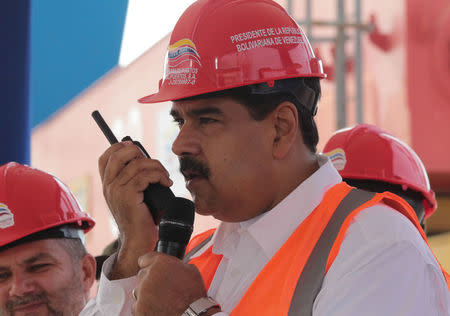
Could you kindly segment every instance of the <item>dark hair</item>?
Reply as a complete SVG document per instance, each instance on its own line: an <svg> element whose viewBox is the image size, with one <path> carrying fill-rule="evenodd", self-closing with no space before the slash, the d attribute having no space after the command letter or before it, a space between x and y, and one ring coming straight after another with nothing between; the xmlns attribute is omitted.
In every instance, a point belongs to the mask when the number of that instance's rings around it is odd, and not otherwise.
<svg viewBox="0 0 450 316"><path fill-rule="evenodd" d="M253 85L246 86L219 91L183 99L188 100L218 97L229 97L245 106L248 110L251 117L258 121L265 119L269 114L273 112L278 105L283 102L288 101L293 103L297 109L299 118L299 127L302 133L303 141L310 151L314 153L317 151L317 146L319 139L318 131L314 119L314 112L321 95L320 78L310 77L303 78L293 78L280 80L276 80L281 86L286 83L300 88L305 86L311 89L314 93L314 98L309 102L313 104L302 104L294 94L284 89L266 89L270 92L260 93L254 93Z"/></svg>
<svg viewBox="0 0 450 316"><path fill-rule="evenodd" d="M76 238L58 238L60 239L55 239L56 241L60 243L69 255L74 262L78 262L77 261L82 259L87 253L87 251L84 245L80 239Z"/></svg>
<svg viewBox="0 0 450 316"><path fill-rule="evenodd" d="M410 189L404 190L401 185L394 184L386 182L373 180L349 179L342 179L351 186L368 191L381 193L387 191L391 192L399 196L405 200L414 210L422 226L424 225L425 210L423 205L423 201L424 197L421 193Z"/></svg>
<svg viewBox="0 0 450 316"><path fill-rule="evenodd" d="M73 259L81 259L87 252L85 247L82 242L80 238L80 227L74 224L65 224L58 226L49 228L45 230L36 232L14 241L0 247L0 251L6 250L11 248L22 244L40 240L48 239L52 239L56 240L61 241L63 247L69 254Z"/></svg>

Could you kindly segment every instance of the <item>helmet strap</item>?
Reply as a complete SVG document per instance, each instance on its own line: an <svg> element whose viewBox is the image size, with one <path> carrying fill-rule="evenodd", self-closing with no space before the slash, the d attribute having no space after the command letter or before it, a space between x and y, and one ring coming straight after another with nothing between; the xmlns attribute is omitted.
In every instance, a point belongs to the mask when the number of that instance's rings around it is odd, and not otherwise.
<svg viewBox="0 0 450 316"><path fill-rule="evenodd" d="M47 239L59 239L63 238L72 239L80 239L84 246L85 243L85 238L84 233L82 228L74 225L67 224L60 226L54 227L41 231L31 234L20 239L14 241L1 247L0 246L0 251L5 250L18 245L30 242Z"/></svg>
<svg viewBox="0 0 450 316"><path fill-rule="evenodd" d="M314 90L309 87L305 84L303 80L292 80L287 79L283 80L279 80L250 85L250 94L265 95L280 93L289 93L295 97L300 104L310 112L312 116L315 116L317 112L317 107L314 101L316 96Z"/></svg>

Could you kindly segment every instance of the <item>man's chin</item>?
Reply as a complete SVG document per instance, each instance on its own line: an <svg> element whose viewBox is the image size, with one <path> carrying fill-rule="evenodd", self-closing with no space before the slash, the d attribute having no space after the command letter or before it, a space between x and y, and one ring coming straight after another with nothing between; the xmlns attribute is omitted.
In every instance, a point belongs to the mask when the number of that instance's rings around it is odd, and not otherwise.
<svg viewBox="0 0 450 316"><path fill-rule="evenodd" d="M196 213L200 215L207 216L212 216L210 215L214 216L214 212L209 208L197 207L197 205L196 204L195 211Z"/></svg>
<svg viewBox="0 0 450 316"><path fill-rule="evenodd" d="M222 210L211 207L197 207L197 204L196 206L196 213L203 216L212 216L214 219L225 222L233 222L233 220L232 220L226 216L226 211L225 214Z"/></svg>
<svg viewBox="0 0 450 316"><path fill-rule="evenodd" d="M216 208L212 206L204 200L202 199L197 196L193 196L193 200L195 207L195 212L200 215L207 216L214 216L215 212L216 214L217 212Z"/></svg>

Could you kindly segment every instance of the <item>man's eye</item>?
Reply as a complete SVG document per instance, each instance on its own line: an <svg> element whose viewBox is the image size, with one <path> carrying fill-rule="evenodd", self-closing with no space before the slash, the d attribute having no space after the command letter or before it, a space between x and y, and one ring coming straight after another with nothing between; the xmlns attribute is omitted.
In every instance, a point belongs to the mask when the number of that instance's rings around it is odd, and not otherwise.
<svg viewBox="0 0 450 316"><path fill-rule="evenodd" d="M30 266L28 270L31 272L37 272L42 271L48 268L49 266L50 268L50 264L44 263L46 264L37 264Z"/></svg>
<svg viewBox="0 0 450 316"><path fill-rule="evenodd" d="M184 120L180 118L174 118L173 121L177 126L181 128L183 126L184 122Z"/></svg>
<svg viewBox="0 0 450 316"><path fill-rule="evenodd" d="M11 273L9 272L2 272L4 273L0 273L0 282L7 280L11 275Z"/></svg>
<svg viewBox="0 0 450 316"><path fill-rule="evenodd" d="M215 119L210 118L206 117L202 117L198 120L200 120L200 124L208 124L217 122L217 120Z"/></svg>

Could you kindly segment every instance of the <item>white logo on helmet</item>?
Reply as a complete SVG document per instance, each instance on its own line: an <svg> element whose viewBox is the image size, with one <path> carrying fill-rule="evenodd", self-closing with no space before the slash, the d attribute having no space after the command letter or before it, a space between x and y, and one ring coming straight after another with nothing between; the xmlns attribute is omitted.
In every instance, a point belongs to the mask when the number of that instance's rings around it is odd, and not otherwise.
<svg viewBox="0 0 450 316"><path fill-rule="evenodd" d="M345 152L344 150L340 148L337 148L333 150L323 154L326 156L330 159L335 168L339 171L344 169L346 164L346 157Z"/></svg>
<svg viewBox="0 0 450 316"><path fill-rule="evenodd" d="M0 228L3 229L10 227L14 225L14 216L10 210L9 209L7 205L0 203Z"/></svg>
<svg viewBox="0 0 450 316"><path fill-rule="evenodd" d="M167 67L165 75L165 80L168 80L170 85L196 85L198 71L201 66L200 56L198 53L195 43L189 39L185 38L169 46L166 57L166 61Z"/></svg>
<svg viewBox="0 0 450 316"><path fill-rule="evenodd" d="M262 47L271 46L296 45L305 43L303 31L299 27L285 26L281 26L277 27L273 27L261 28L231 35L230 38L231 43L236 47L237 52L246 51Z"/></svg>

